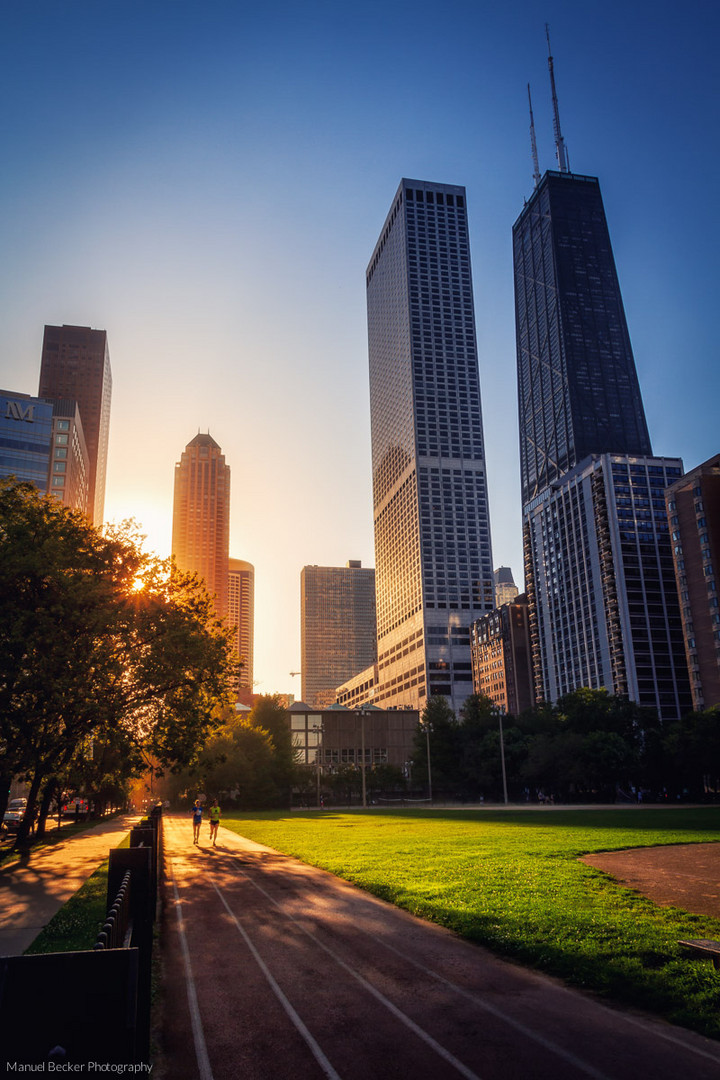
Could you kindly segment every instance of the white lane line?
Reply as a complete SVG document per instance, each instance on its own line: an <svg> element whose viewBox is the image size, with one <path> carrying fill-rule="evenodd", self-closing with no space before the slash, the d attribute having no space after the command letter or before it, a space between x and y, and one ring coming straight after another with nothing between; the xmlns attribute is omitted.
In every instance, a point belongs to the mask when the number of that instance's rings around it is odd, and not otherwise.
<svg viewBox="0 0 720 1080"><path fill-rule="evenodd" d="M289 1018L307 1044L313 1055L329 1080L341 1080L340 1076L335 1070L317 1042L283 992L265 964L241 923L229 906L223 894L214 880L210 878L212 884L226 910L233 920L238 930Z"/></svg>
<svg viewBox="0 0 720 1080"><path fill-rule="evenodd" d="M191 1025L199 1073L199 1080L214 1080L207 1051L202 1024L200 1017L197 995L185 930L182 907L172 866L171 859L166 859L172 881L176 913L181 945L185 968L188 1001L191 1018Z"/></svg>
<svg viewBox="0 0 720 1080"><path fill-rule="evenodd" d="M480 1080L480 1077L447 1050L422 1028L413 1021L368 981L318 938L312 934L295 919L284 911L278 902L248 875L244 872L243 876L263 895L282 912L284 916L308 937L314 944L325 952L344 970L362 985L364 989L383 1005L402 1023L468 1080ZM235 917L226 903L227 910Z"/></svg>

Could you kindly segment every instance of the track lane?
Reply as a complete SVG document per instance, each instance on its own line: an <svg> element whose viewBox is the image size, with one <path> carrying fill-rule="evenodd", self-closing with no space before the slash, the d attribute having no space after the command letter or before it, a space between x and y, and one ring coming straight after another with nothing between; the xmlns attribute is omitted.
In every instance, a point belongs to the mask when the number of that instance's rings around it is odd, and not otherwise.
<svg viewBox="0 0 720 1080"><path fill-rule="evenodd" d="M189 825L168 821L166 829L187 926L189 948L199 987L200 1012L214 1080L230 1077L327 1077L317 1058L294 1026L258 967L259 957L341 1080L474 1076L489 1080L591 1077L595 1080L690 1075L700 1080L720 1075L720 1054L716 1045L674 1028L625 1016L533 973L505 963L322 872L223 832L218 850L191 849ZM259 1063L280 1042L283 1067ZM212 974L221 981L222 993L212 989Z"/></svg>

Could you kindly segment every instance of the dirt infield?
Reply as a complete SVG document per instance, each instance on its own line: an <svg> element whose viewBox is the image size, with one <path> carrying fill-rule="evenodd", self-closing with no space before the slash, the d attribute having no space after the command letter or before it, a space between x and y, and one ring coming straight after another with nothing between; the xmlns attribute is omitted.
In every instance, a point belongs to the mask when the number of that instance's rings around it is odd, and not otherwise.
<svg viewBox="0 0 720 1080"><path fill-rule="evenodd" d="M696 914L720 917L720 843L701 843L697 844L671 845L594 854L583 857L582 861L613 876L620 884L643 893L660 906L675 906Z"/></svg>

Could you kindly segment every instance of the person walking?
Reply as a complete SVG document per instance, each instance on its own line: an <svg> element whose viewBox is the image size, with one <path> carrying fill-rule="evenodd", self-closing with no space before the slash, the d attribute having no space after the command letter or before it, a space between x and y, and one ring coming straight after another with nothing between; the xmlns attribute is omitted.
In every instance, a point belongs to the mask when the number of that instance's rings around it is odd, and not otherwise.
<svg viewBox="0 0 720 1080"><path fill-rule="evenodd" d="M202 821L202 806L199 799L196 800L192 810L193 836L193 843L199 844L200 829Z"/></svg>
<svg viewBox="0 0 720 1080"><path fill-rule="evenodd" d="M212 846L216 846L216 842L221 815L221 811L217 799L214 799L210 809L210 837L212 841Z"/></svg>

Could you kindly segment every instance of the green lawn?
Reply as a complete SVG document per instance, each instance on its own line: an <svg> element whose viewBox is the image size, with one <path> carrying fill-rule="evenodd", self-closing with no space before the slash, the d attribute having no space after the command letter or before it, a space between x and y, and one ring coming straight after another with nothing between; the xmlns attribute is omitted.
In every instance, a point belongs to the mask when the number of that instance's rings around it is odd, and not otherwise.
<svg viewBox="0 0 720 1080"><path fill-rule="evenodd" d="M467 939L617 1001L630 1003L720 1039L720 972L707 960L687 958L677 943L682 937L720 939L720 919L696 916L674 908L660 908L641 895L617 885L610 877L578 861L580 854L652 845L720 841L720 808L634 809L610 810L373 810L353 812L316 811L223 816L223 825L247 837L325 869L417 915L448 927Z"/></svg>

